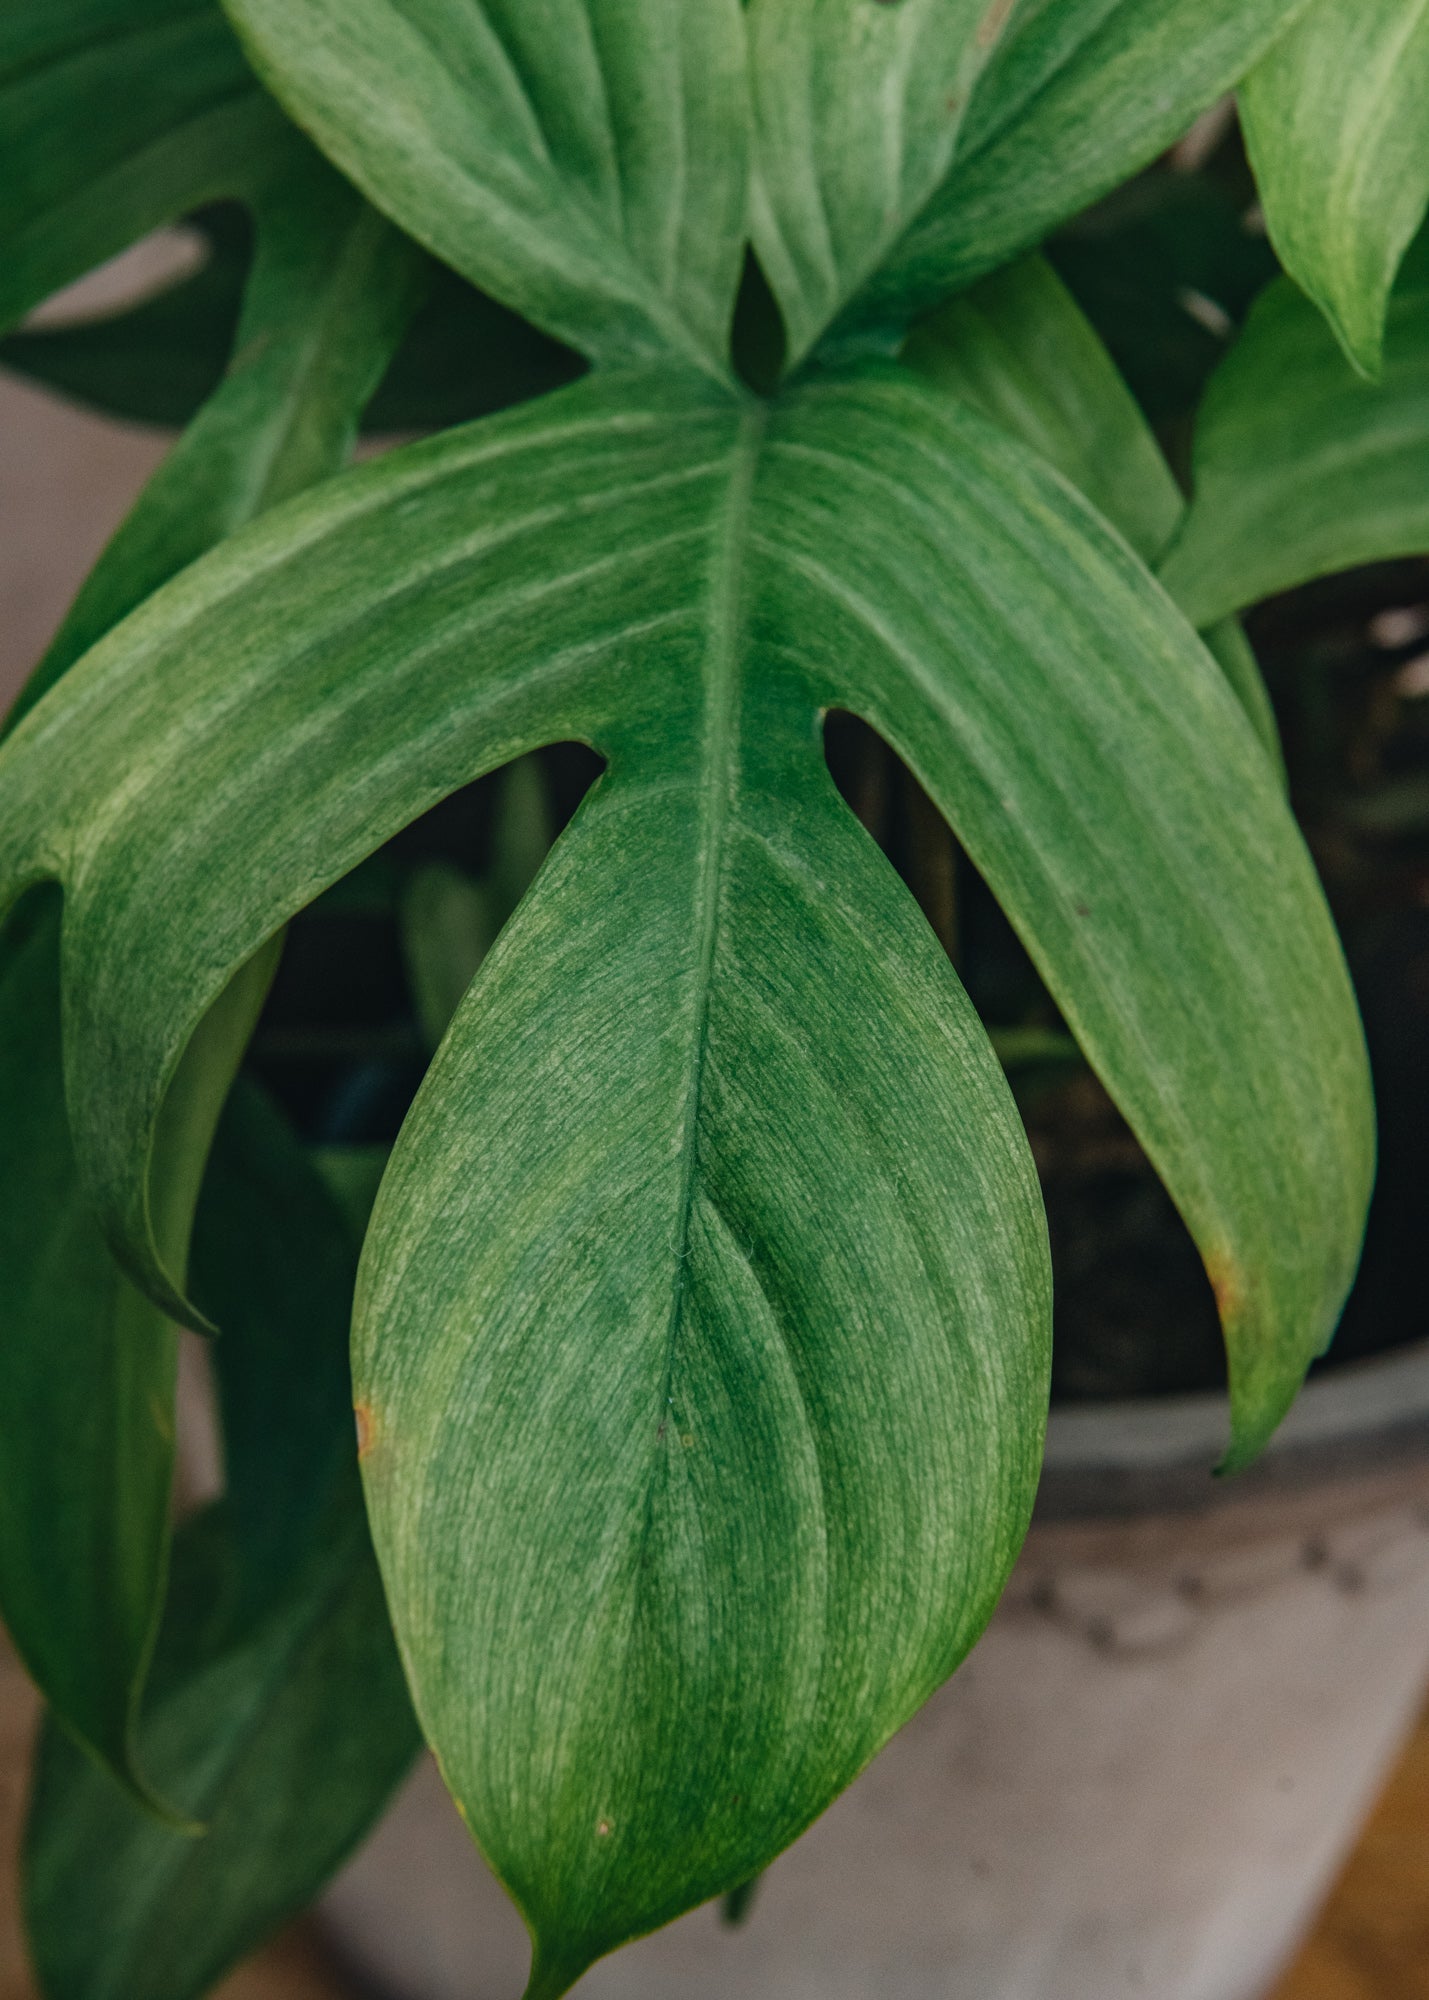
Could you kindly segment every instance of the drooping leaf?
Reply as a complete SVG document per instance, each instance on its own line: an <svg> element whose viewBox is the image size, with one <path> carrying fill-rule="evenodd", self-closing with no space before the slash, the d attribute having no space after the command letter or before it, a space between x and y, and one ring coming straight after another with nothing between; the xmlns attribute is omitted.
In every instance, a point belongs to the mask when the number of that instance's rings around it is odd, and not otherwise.
<svg viewBox="0 0 1429 2000"><path fill-rule="evenodd" d="M221 1507L186 1527L177 1538L171 1601L144 1721L142 1751L158 1782L183 1802L202 1832L175 1831L139 1813L122 1791L49 1725L39 1747L25 1858L25 1903L32 1951L45 2000L199 2000L230 1967L309 1901L374 1821L411 1762L419 1740L389 1626L355 1479L301 1572L258 1621L232 1613L241 1592L231 1537Z"/></svg>
<svg viewBox="0 0 1429 2000"><path fill-rule="evenodd" d="M1355 1260L1371 1162L1367 1078L1353 1002L1323 902L1268 765L1215 666L1132 553L1058 477L984 418L898 373L817 381L765 410L682 379L614 374L359 469L238 536L160 593L91 653L0 755L0 859L12 883L54 869L70 889L69 1009L124 1059L78 1063L72 1101L90 1181L134 1267L162 1285L143 1227L144 1137L174 1052L231 962L403 825L462 784L544 741L584 739L608 767L460 1009L383 1184L359 1295L360 1396L376 1534L419 1707L459 1799L539 1931L535 1996L559 1994L593 1952L749 1875L819 1809L952 1664L997 1591L1029 1501L1045 1389L1046 1259L1027 1155L992 1054L907 898L831 794L818 738L830 706L866 715L911 763L1017 925L1081 1042L1154 1156L1213 1268L1231 1346L1236 1463L1264 1438L1332 1327Z"/></svg>
<svg viewBox="0 0 1429 2000"><path fill-rule="evenodd" d="M1366 375L1378 375L1389 299L1401 258L1429 209L1429 6L1425 0L1317 0L1246 78L1240 92L1241 121L1272 241L1286 269L1326 313L1353 364Z"/></svg>
<svg viewBox="0 0 1429 2000"><path fill-rule="evenodd" d="M1050 265L1034 255L981 282L914 330L903 356L922 376L971 404L1035 450L1074 484L1150 563L1163 553L1185 510L1184 498L1146 420L1100 340ZM1250 645L1233 620L1227 620L1206 639L1273 760L1282 767L1278 732L1268 694Z"/></svg>
<svg viewBox="0 0 1429 2000"><path fill-rule="evenodd" d="M916 908L831 789L797 679L777 708L778 655L731 659L728 609L711 602L702 673L664 696L686 751L664 768L620 751L455 1021L388 1170L370 1238L353 1348L370 1508L423 1724L470 1822L534 1929L533 1996L559 1993L594 1957L752 1873L795 1836L957 1664L988 1616L1022 1534L1040 1453L1048 1298L1041 1222L1021 1133L985 1038Z"/></svg>
<svg viewBox="0 0 1429 2000"><path fill-rule="evenodd" d="M848 299L863 286L948 173L972 87L1007 22L1012 0L904 0L896 6L852 0L750 0L749 18L756 140L754 244L783 312L791 367L801 360Z"/></svg>
<svg viewBox="0 0 1429 2000"><path fill-rule="evenodd" d="M25 1853L26 1910L33 1955L48 2000L196 2000L228 1967L310 1899L375 1818L416 1750L418 1735L385 1611L356 1475L347 1341L358 1238L278 1113L253 1086L240 1086L226 1110L194 1233L194 1288L224 1329L214 1346L227 1485L224 1502L179 1531L172 1592L142 1729L142 1756L203 1832L178 1833L142 1814L50 1724L42 1740Z"/></svg>
<svg viewBox="0 0 1429 2000"><path fill-rule="evenodd" d="M748 108L742 0L552 0L536 9L518 0L228 0L229 11L260 73L303 126L368 196L447 263L546 330L598 360L672 354L726 379L730 325L746 237Z"/></svg>
<svg viewBox="0 0 1429 2000"><path fill-rule="evenodd" d="M0 1161L7 1322L0 1358L0 1605L21 1655L63 1724L137 1789L144 1781L132 1758L137 1706L163 1602L168 1557L175 1347L169 1320L121 1276L84 1198L67 1124L60 1037L60 911L53 903L11 931L0 949L0 1098L8 1142ZM155 477L103 557L15 709L24 713L88 645L188 560L275 498L341 463L360 413L412 309L424 261L293 133L269 163L278 180L259 200L259 246L235 365L223 387ZM210 1137L274 962L265 946L244 984L177 1064L143 1204L173 1290L182 1290L190 1221Z"/></svg>
<svg viewBox="0 0 1429 2000"><path fill-rule="evenodd" d="M963 124L953 168L842 320L845 334L896 328L1044 238L1058 223L1096 200L1179 138L1200 111L1237 83L1303 8L1306 0L1032 0L1018 9L975 91Z"/></svg>
<svg viewBox="0 0 1429 2000"><path fill-rule="evenodd" d="M240 193L283 141L287 122L260 90L214 0L77 0L60 8L50 0L11 0L0 23L0 329L10 328L43 299L151 231L205 202Z"/></svg>
<svg viewBox="0 0 1429 2000"><path fill-rule="evenodd" d="M136 1793L153 1799L154 1778L136 1757L137 1708L157 1629L167 1574L174 1442L175 1334L163 1314L121 1277L80 1198L65 1109L61 1061L58 909L50 902L21 907L0 935L0 1016L5 1028L0 1068L0 1121L6 1136L0 1223L0 1266L5 1272L4 1337L0 1354L0 1607L16 1650L66 1728ZM182 1284L192 1212L211 1134L272 970L272 953L260 953L206 1017L165 1097L150 1174L150 1216L164 1258Z"/></svg>
<svg viewBox="0 0 1429 2000"><path fill-rule="evenodd" d="M1355 372L1318 311L1288 279L1276 282L1258 301L1244 334L1213 380L1198 420L1193 457L1194 495L1188 517L1161 570L1164 583L1198 622L1208 622L1326 573L1429 550L1429 242L1427 236L1412 248L1389 308L1381 381L1369 383Z"/></svg>

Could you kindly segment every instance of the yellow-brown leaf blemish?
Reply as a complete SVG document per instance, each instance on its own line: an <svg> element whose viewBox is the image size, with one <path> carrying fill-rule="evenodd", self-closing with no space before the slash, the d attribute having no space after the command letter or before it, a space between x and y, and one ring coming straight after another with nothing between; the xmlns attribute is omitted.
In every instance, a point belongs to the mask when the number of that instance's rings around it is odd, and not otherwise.
<svg viewBox="0 0 1429 2000"><path fill-rule="evenodd" d="M357 1438L357 1451L359 1462L365 1460L375 1447L377 1440L377 1427L375 1418L370 1406L364 1402L356 1405L354 1413Z"/></svg>
<svg viewBox="0 0 1429 2000"><path fill-rule="evenodd" d="M992 0L977 29L975 38L977 47L984 50L991 49L1000 39L1007 25L1013 10L1014 0Z"/></svg>
<svg viewBox="0 0 1429 2000"><path fill-rule="evenodd" d="M1242 1274L1232 1259L1222 1256L1211 1256L1206 1259L1206 1269L1220 1317L1224 1323L1229 1323L1240 1313L1245 1301L1245 1288Z"/></svg>

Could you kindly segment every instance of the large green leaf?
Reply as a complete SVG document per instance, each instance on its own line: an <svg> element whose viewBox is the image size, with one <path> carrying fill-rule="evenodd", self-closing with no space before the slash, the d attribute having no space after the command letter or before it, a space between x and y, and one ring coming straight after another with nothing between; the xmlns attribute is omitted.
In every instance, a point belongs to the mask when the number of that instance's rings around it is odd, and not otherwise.
<svg viewBox="0 0 1429 2000"><path fill-rule="evenodd" d="M48 2000L195 2000L234 1962L311 1897L376 1816L416 1749L418 1736L386 1615L356 1476L346 1339L358 1240L276 1111L251 1087L239 1089L227 1110L195 1229L195 1288L225 1330L215 1345L228 1488L223 1505L182 1528L176 1545L172 1594L142 1728L142 1754L164 1787L204 1829L200 1836L175 1832L141 1813L51 1726L42 1740L25 1852L26 1910L34 1959Z"/></svg>
<svg viewBox="0 0 1429 2000"><path fill-rule="evenodd" d="M1042 239L1056 224L1103 195L1180 136L1199 111L1238 81L1305 6L1305 0L1024 0L976 89L963 124L954 165L843 319L845 333L904 327L910 319Z"/></svg>
<svg viewBox="0 0 1429 2000"><path fill-rule="evenodd" d="M126 620L29 718L0 759L0 854L12 885L54 870L67 884L67 1007L76 1026L72 1102L90 1182L133 1267L164 1284L144 1223L145 1137L177 1050L231 964L404 823L467 780L546 740L584 738L609 767L459 1010L395 1155L373 1224L358 1305L358 1395L375 1532L419 1709L459 1801L538 1932L534 1995L557 1995L596 1952L751 1874L843 1785L959 1657L1000 1586L1030 1504L1046 1390L1046 1259L1030 1161L992 1054L910 901L831 792L818 739L829 706L867 715L912 763L1025 937L1076 1033L1152 1152L1212 1266L1230 1343L1237 1463L1267 1435L1333 1324L1354 1264L1371 1166L1368 1089L1354 1005L1323 902L1268 765L1214 664L1128 549L1054 473L975 412L893 373L822 381L767 408L690 385L615 373L357 470L233 539Z"/></svg>
<svg viewBox="0 0 1429 2000"><path fill-rule="evenodd" d="M174 1333L165 1316L122 1278L83 1197L66 1120L60 1042L59 909L22 912L0 955L0 1105L9 1143L0 1159L7 1321L0 1361L0 1605L20 1653L63 1724L137 1788L143 1783L132 1753L137 1705L161 1609L167 1565L173 1446ZM259 245L234 366L226 382L164 465L104 555L16 708L27 710L84 648L187 561L280 495L336 467L415 301L424 257L363 203L294 133L270 160L277 181L258 198ZM148 1203L165 1265L182 1286L190 1219L209 1138L272 965L266 950L232 1002L208 1023L169 1093Z"/></svg>
<svg viewBox="0 0 1429 2000"><path fill-rule="evenodd" d="M1318 0L1245 80L1240 93L1241 122L1273 243L1286 269L1324 310L1355 366L1370 376L1380 371L1386 309L1400 261L1429 206L1429 0Z"/></svg>
<svg viewBox="0 0 1429 2000"><path fill-rule="evenodd" d="M746 239L748 112L742 0L551 0L537 9L519 0L229 0L229 9L262 76L343 170L410 233L477 284L558 337L598 359L672 353L721 378L727 375L730 324Z"/></svg>
<svg viewBox="0 0 1429 2000"><path fill-rule="evenodd" d="M44 298L153 229L205 201L242 192L283 138L286 122L258 87L214 0L75 0L61 8L48 0L11 0L0 23L0 329L13 325Z"/></svg>
<svg viewBox="0 0 1429 2000"><path fill-rule="evenodd" d="M855 0L750 0L749 21L757 148L754 243L782 309L791 365L800 361L851 295L861 288L947 175L974 80L988 58L1012 8L1005 0L904 0L896 7Z"/></svg>
<svg viewBox="0 0 1429 2000"><path fill-rule="evenodd" d="M1039 453L1081 491L1149 563L1163 553L1186 508L1183 496L1148 423L1098 336L1050 265L1035 254L982 281L914 330L903 356L923 377L972 404ZM1269 753L1280 765L1280 749L1274 713L1254 653L1234 620L1225 620L1205 637Z"/></svg>
<svg viewBox="0 0 1429 2000"><path fill-rule="evenodd" d="M1193 457L1194 497L1187 519L1162 568L1163 582L1198 621L1208 621L1324 574L1429 549L1429 236L1412 248L1388 311L1382 380L1367 382L1353 369L1318 311L1288 279L1276 282L1258 300L1244 334L1212 381L1198 421Z"/></svg>

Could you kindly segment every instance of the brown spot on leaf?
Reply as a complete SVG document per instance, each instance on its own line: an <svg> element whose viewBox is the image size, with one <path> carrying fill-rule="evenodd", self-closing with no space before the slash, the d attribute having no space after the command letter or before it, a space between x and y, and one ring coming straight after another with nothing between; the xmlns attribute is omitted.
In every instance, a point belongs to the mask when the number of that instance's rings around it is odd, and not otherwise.
<svg viewBox="0 0 1429 2000"><path fill-rule="evenodd" d="M1218 1311L1223 1322L1229 1322L1239 1314L1244 1302L1244 1285L1238 1267L1228 1258L1213 1256L1206 1258L1206 1268Z"/></svg>
<svg viewBox="0 0 1429 2000"><path fill-rule="evenodd" d="M358 1459L361 1461L367 1458L375 1446L377 1437L376 1421L369 1404L363 1403L357 1405L354 1412L357 1438Z"/></svg>
<svg viewBox="0 0 1429 2000"><path fill-rule="evenodd" d="M599 1821L596 1829L598 1837L603 1838L608 1838L612 1832L612 1824L608 1819L603 1819Z"/></svg>
<svg viewBox="0 0 1429 2000"><path fill-rule="evenodd" d="M1090 906L1085 903L1079 902L1074 907L1076 916L1084 919L1090 917L1091 913Z"/></svg>
<svg viewBox="0 0 1429 2000"><path fill-rule="evenodd" d="M984 50L991 49L1000 39L1007 25L1013 10L1014 0L992 0L979 25L975 37L977 47Z"/></svg>

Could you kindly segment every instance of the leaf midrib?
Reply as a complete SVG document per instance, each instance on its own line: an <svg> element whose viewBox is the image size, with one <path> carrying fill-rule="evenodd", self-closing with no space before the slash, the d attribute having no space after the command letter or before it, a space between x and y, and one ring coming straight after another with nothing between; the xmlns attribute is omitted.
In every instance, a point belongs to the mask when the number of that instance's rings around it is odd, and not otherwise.
<svg viewBox="0 0 1429 2000"><path fill-rule="evenodd" d="M718 945L729 829L737 784L741 644L745 625L745 585L755 476L768 424L768 406L758 402L743 413L733 449L724 511L714 539L709 586L709 641L704 654L705 723L700 752L701 840L693 912L697 928L695 1007L677 1189L673 1267L655 1437L633 1570L639 1577L652 1530L662 1448L663 1419L670 1397L687 1290L692 1228L699 1167L699 1124L709 1036L710 1004Z"/></svg>

